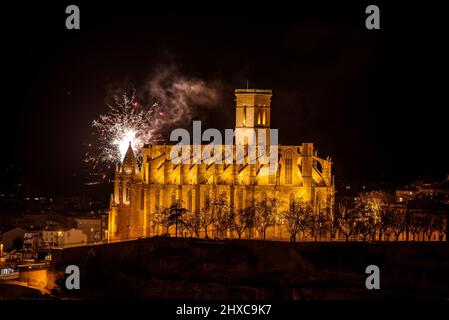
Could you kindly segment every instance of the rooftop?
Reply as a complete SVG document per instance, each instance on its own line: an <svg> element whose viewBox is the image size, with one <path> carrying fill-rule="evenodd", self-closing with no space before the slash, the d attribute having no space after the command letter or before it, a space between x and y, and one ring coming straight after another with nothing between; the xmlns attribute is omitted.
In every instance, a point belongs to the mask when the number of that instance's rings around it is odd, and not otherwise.
<svg viewBox="0 0 449 320"><path fill-rule="evenodd" d="M235 93L242 94L272 94L272 90L270 89L235 89Z"/></svg>

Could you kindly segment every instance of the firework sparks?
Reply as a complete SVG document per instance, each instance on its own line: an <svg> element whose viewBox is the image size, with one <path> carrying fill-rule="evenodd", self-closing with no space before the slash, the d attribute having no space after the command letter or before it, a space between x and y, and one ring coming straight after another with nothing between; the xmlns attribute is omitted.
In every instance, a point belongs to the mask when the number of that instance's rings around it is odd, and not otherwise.
<svg viewBox="0 0 449 320"><path fill-rule="evenodd" d="M160 136L156 128L153 124L157 122L156 118L159 113L159 104L145 105L137 102L134 94L130 97L126 92L121 95L114 97L113 103L108 105L107 113L100 115L99 119L93 121L92 126L97 137L97 145L89 144L90 149L86 155L87 161L93 163L94 168L101 164L105 164L117 163L123 160L129 144L129 142L139 157L139 151L145 143L154 144L160 140Z"/></svg>

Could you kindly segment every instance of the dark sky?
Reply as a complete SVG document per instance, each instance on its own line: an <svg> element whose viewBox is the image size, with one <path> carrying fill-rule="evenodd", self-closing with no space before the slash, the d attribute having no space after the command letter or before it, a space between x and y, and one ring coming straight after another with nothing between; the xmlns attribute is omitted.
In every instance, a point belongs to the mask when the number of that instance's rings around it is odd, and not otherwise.
<svg viewBox="0 0 449 320"><path fill-rule="evenodd" d="M103 111L108 87L118 82L129 81L140 87L157 65L175 63L184 75L211 81L221 80L224 97L218 106L201 115L205 126L222 129L234 127L234 88L245 87L248 78L251 87L273 89L272 127L280 128L280 144L299 144L306 141L314 142L322 156L330 155L334 160L334 170L337 180L383 180L400 183L424 176L444 177L449 171L447 132L443 105L418 100L417 72L422 71L423 48L419 42L425 35L405 26L401 9L381 4L381 30L371 31L364 28L366 4L355 2L344 7L300 5L296 7L262 2L244 5L230 2L205 3L190 6L171 3L164 6L147 3L147 5L127 1L114 4L107 2L78 2L81 12L81 31L65 30L65 6L71 3L14 6L3 12L3 43L8 95L2 104L3 117L1 132L5 144L1 162L3 171L18 172L26 189L44 192L73 193L82 191L84 145L91 137L91 120Z"/></svg>

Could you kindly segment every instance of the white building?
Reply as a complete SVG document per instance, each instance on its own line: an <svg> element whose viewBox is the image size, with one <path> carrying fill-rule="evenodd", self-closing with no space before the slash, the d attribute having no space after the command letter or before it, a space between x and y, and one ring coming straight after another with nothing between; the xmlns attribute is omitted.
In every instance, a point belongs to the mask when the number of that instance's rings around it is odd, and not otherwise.
<svg viewBox="0 0 449 320"><path fill-rule="evenodd" d="M87 243L87 236L82 230L71 228L72 229L53 228L49 228L46 230L42 231L42 236L44 247L48 248L55 247L62 247L84 245Z"/></svg>

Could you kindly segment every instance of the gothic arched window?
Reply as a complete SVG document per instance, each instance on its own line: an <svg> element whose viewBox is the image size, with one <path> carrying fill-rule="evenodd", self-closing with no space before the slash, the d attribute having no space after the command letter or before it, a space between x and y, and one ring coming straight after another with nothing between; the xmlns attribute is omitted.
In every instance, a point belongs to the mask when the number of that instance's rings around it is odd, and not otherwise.
<svg viewBox="0 0 449 320"><path fill-rule="evenodd" d="M119 200L118 198L119 203L122 203L123 201L123 185L121 180L119 183L118 194Z"/></svg>
<svg viewBox="0 0 449 320"><path fill-rule="evenodd" d="M290 195L290 205L289 203L290 210L291 212L294 208L295 202L295 198L293 193L291 194Z"/></svg>
<svg viewBox="0 0 449 320"><path fill-rule="evenodd" d="M210 197L209 190L206 190L204 196L204 198L205 208L209 208L210 206Z"/></svg>
<svg viewBox="0 0 449 320"><path fill-rule="evenodd" d="M160 206L160 191L158 188L155 193L155 208L158 213Z"/></svg>
<svg viewBox="0 0 449 320"><path fill-rule="evenodd" d="M285 183L288 184L292 184L292 168L293 162L292 155L290 151L289 150L286 154L285 161Z"/></svg>
<svg viewBox="0 0 449 320"><path fill-rule="evenodd" d="M243 188L238 194L238 207L239 209L243 209Z"/></svg>
<svg viewBox="0 0 449 320"><path fill-rule="evenodd" d="M140 206L141 208L139 209L143 210L144 208L145 199L145 195L143 185L142 187L140 197Z"/></svg>
<svg viewBox="0 0 449 320"><path fill-rule="evenodd" d="M176 203L176 189L173 189L171 197L171 205L175 205Z"/></svg>
<svg viewBox="0 0 449 320"><path fill-rule="evenodd" d="M191 211L192 211L193 207L193 199L192 192L193 191L189 190L188 195L188 210Z"/></svg>
<svg viewBox="0 0 449 320"><path fill-rule="evenodd" d="M269 184L275 184L276 182L276 175L274 174L270 174L269 177Z"/></svg>
<svg viewBox="0 0 449 320"><path fill-rule="evenodd" d="M130 200L130 182L127 182L126 188L125 201L125 202L129 202Z"/></svg>
<svg viewBox="0 0 449 320"><path fill-rule="evenodd" d="M246 126L246 106L244 106L243 109L243 118L242 120L243 126Z"/></svg>

